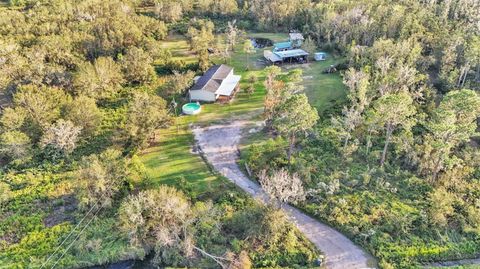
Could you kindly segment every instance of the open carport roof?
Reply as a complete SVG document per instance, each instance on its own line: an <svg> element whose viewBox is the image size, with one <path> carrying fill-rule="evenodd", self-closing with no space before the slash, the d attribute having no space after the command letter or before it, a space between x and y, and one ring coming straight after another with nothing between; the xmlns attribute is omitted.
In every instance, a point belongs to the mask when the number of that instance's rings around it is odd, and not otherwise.
<svg viewBox="0 0 480 269"><path fill-rule="evenodd" d="M274 52L275 54L283 59L286 58L297 57L310 55L307 52L301 49L293 49L295 50L280 51Z"/></svg>

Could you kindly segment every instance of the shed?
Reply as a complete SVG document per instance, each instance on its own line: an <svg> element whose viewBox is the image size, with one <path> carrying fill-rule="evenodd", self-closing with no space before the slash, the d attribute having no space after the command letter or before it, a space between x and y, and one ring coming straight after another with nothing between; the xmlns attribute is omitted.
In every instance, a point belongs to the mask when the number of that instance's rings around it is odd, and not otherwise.
<svg viewBox="0 0 480 269"><path fill-rule="evenodd" d="M304 57L309 55L310 54L301 49L295 49L291 50L274 52L275 54L285 60L285 59L289 58L298 57Z"/></svg>
<svg viewBox="0 0 480 269"><path fill-rule="evenodd" d="M208 70L206 71L204 75L197 79L193 87L189 91L190 102L191 101L215 102L219 99L229 101L234 95L238 89L239 82L242 76L234 75L233 68L223 64L213 66Z"/></svg>
<svg viewBox="0 0 480 269"><path fill-rule="evenodd" d="M316 61L322 61L326 60L326 56L327 56L325 52L318 52L314 54L314 57Z"/></svg>
<svg viewBox="0 0 480 269"><path fill-rule="evenodd" d="M294 62L292 61L301 62L306 62L307 60L307 56L310 54L305 51L301 49L291 49L293 50L277 51L272 52L270 51L264 51L264 57L268 60L273 63L282 62Z"/></svg>
<svg viewBox="0 0 480 269"><path fill-rule="evenodd" d="M264 53L265 60L266 59L273 63L282 62L282 58L274 53L274 52L267 50L265 50Z"/></svg>

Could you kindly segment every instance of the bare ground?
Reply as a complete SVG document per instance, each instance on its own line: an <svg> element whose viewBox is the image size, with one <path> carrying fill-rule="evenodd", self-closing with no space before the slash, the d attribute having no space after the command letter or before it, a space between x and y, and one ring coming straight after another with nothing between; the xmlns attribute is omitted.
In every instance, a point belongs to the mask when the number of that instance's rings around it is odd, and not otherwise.
<svg viewBox="0 0 480 269"><path fill-rule="evenodd" d="M245 191L254 197L260 200L266 201L266 195L258 184L249 179L241 170L237 164L239 150L238 147L242 134L242 129L252 122L244 120L235 120L230 123L213 125L206 127L195 127L193 130L198 146L203 152L206 158L214 168ZM289 206L285 206L284 209L291 219L296 225L300 231L326 255L326 264L327 268L339 269L352 268L364 268L375 267L376 261L365 251L356 245L342 234L329 226L305 214L296 208Z"/></svg>

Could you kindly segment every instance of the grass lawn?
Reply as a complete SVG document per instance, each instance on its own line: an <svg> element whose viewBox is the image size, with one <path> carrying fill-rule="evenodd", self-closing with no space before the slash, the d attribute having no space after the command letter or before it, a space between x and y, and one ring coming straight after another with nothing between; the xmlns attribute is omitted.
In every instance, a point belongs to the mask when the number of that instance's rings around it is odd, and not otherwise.
<svg viewBox="0 0 480 269"><path fill-rule="evenodd" d="M197 61L196 57L195 56L189 49L190 48L188 42L184 37L177 35L176 35L168 38L168 39L161 42L161 46L162 48L167 49L172 53L172 57L177 60L181 60L188 64L189 63L193 63Z"/></svg>
<svg viewBox="0 0 480 269"><path fill-rule="evenodd" d="M343 59L335 58L329 55L328 59L326 61L316 62L311 62L300 67L304 73L304 80L303 84L305 88L305 92L308 97L311 104L316 107L321 116L323 112L325 112L337 106L345 101L347 92L342 80L341 76L338 72L333 74L324 74L321 72L330 66L336 64Z"/></svg>
<svg viewBox="0 0 480 269"><path fill-rule="evenodd" d="M198 195L211 192L222 187L228 187L228 182L221 177L211 171L207 165L200 156L191 152L194 141L194 137L188 127L188 121L179 120L178 133L176 125L170 128L159 132L159 140L155 146L149 148L142 154L141 159L145 165L148 175L147 180L141 183L141 188L154 188L161 184L172 185L193 195Z"/></svg>

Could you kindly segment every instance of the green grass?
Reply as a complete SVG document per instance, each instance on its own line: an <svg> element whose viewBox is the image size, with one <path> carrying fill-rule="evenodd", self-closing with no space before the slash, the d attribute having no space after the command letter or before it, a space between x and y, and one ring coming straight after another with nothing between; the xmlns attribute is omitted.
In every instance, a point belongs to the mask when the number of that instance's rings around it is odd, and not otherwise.
<svg viewBox="0 0 480 269"><path fill-rule="evenodd" d="M289 37L287 33L265 33L261 32L259 33L248 33L247 36L255 38L256 37L266 38L271 40L274 42L278 42L287 41Z"/></svg>
<svg viewBox="0 0 480 269"><path fill-rule="evenodd" d="M199 194L213 190L221 184L225 183L222 178L211 172L206 164L200 156L190 153L194 142L193 134L189 131L185 125L181 125L177 133L176 125L170 128L161 132L159 141L156 146L152 147L145 151L141 158L146 167L148 179L142 183L143 187L154 188L161 184L171 185L182 188L185 187L179 185L183 180L187 182L195 194Z"/></svg>
<svg viewBox="0 0 480 269"><path fill-rule="evenodd" d="M170 37L166 40L161 42L161 46L162 48L170 50L172 54L172 58L176 60L181 60L185 62L186 63L193 63L197 61L196 57L195 56L189 49L190 48L188 42L184 37L175 35Z"/></svg>
<svg viewBox="0 0 480 269"><path fill-rule="evenodd" d="M316 107L320 114L335 107L339 103L341 103L346 100L347 91L342 81L342 76L338 73L328 74L324 74L321 72L331 65L338 63L341 59L328 55L330 56L326 61L318 62L312 62L301 67L304 72L304 80L303 84L305 88L305 92L308 97L311 104Z"/></svg>

